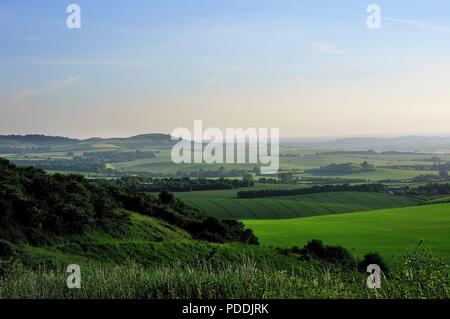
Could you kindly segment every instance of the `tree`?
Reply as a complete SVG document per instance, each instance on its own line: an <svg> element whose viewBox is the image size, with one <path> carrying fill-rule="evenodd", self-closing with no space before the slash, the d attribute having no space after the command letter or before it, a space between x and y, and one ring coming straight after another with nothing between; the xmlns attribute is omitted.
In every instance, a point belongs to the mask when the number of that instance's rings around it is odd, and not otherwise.
<svg viewBox="0 0 450 319"><path fill-rule="evenodd" d="M175 201L174 195L166 190L165 190L159 194L159 199L161 203L166 205L171 204Z"/></svg>
<svg viewBox="0 0 450 319"><path fill-rule="evenodd" d="M433 166L436 167L441 164L441 160L438 156L434 156L432 157L431 158L432 163L433 161Z"/></svg>
<svg viewBox="0 0 450 319"><path fill-rule="evenodd" d="M294 183L295 181L294 175L290 172L283 172L285 173L280 173L279 172L278 177L282 183L289 184Z"/></svg>
<svg viewBox="0 0 450 319"><path fill-rule="evenodd" d="M251 174L248 174L244 175L242 179L245 186L253 186L254 184L253 175Z"/></svg>
<svg viewBox="0 0 450 319"><path fill-rule="evenodd" d="M219 176L221 177L225 177L226 173L226 171L225 166L224 168L223 166L219 168Z"/></svg>
<svg viewBox="0 0 450 319"><path fill-rule="evenodd" d="M449 176L448 172L444 170L440 170L439 173L439 177L443 179L448 179L449 177Z"/></svg>

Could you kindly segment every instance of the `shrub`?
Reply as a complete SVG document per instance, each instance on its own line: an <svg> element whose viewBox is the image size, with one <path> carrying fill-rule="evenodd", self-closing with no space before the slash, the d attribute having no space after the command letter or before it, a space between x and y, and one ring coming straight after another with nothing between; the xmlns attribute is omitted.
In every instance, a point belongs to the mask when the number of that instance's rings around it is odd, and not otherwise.
<svg viewBox="0 0 450 319"><path fill-rule="evenodd" d="M174 203L175 200L174 195L166 190L163 190L159 195L159 199L161 203L165 205L169 205L173 203Z"/></svg>
<svg viewBox="0 0 450 319"><path fill-rule="evenodd" d="M339 246L334 246L324 245L322 241L318 240L311 240L305 245L303 250L303 254L309 255L314 258L322 260L326 262L335 263L347 266L352 264L354 259L347 249Z"/></svg>
<svg viewBox="0 0 450 319"><path fill-rule="evenodd" d="M313 239L308 242L303 248L300 248L295 246L289 249L278 249L279 252L285 255L291 255L289 254L297 255L303 260L307 260L314 259L329 263L336 264L347 267L352 266L354 262L354 257L349 253L347 249L339 246L335 246L325 245L322 240L317 240Z"/></svg>
<svg viewBox="0 0 450 319"><path fill-rule="evenodd" d="M317 240L313 239L306 244L303 249L303 254L308 254L313 256L319 259L322 259L326 257L326 248L321 240Z"/></svg>
<svg viewBox="0 0 450 319"><path fill-rule="evenodd" d="M14 251L14 249L13 244L5 240L1 239L0 240L0 258L8 258L12 256Z"/></svg>
<svg viewBox="0 0 450 319"><path fill-rule="evenodd" d="M108 232L116 229L128 220L128 216L116 214L117 204L110 194L98 187L91 185L87 179L80 175L66 175L58 174L50 175L40 170L29 167L25 168L19 168L5 160L0 159L0 234L4 235L4 239L14 242L19 238L25 237L28 242L35 244L44 244L51 236L79 235L91 230L98 229Z"/></svg>
<svg viewBox="0 0 450 319"><path fill-rule="evenodd" d="M385 263L382 258L378 253L374 252L375 253L370 253L366 254L363 258L358 264L358 270L362 272L366 272L368 266L372 264L375 264L379 266L381 270L385 275L389 275L389 270L387 265Z"/></svg>

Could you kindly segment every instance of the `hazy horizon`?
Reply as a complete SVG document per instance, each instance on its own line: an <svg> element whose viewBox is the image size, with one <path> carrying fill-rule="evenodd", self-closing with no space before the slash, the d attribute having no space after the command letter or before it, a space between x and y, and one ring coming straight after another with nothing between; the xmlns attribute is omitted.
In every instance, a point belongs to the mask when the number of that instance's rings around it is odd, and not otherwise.
<svg viewBox="0 0 450 319"><path fill-rule="evenodd" d="M294 141L298 141L302 140L307 142L316 141L314 142L323 141L328 141L340 139L363 138L371 139L384 138L392 139L399 138L411 137L446 138L450 138L450 134L410 134L406 133L404 134L397 134L399 135L388 134L344 135L340 135L306 136L280 136L280 141L283 142ZM129 138L137 136L148 135L155 135L159 134L166 135L171 135L170 132L145 132L129 135L94 136L72 136L61 134L48 134L36 132L32 133L4 133L0 132L0 136L23 136L42 135L52 137L62 137L72 139L77 139L82 140L99 138L101 139L124 138Z"/></svg>
<svg viewBox="0 0 450 319"><path fill-rule="evenodd" d="M450 11L450 1L435 0L420 4L407 1L373 1L381 7L381 29L369 29L366 24L368 1L354 0L338 3L332 0L310 1L279 0L242 0L145 1L75 1L81 8L81 29L71 30L66 27L66 4L48 0L38 2L3 0L0 7L0 134L43 134L82 138L97 137L128 137L152 131L168 134L177 127L192 128L194 120L202 119L207 127L279 128L282 138L296 138L427 135L436 136L450 135L449 121L450 117L450 23L447 16Z"/></svg>

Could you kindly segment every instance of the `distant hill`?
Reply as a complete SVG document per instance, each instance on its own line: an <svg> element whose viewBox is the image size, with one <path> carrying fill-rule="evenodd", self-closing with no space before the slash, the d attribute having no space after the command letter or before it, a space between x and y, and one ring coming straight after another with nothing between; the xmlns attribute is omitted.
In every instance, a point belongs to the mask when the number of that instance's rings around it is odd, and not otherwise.
<svg viewBox="0 0 450 319"><path fill-rule="evenodd" d="M306 172L316 175L330 176L331 175L342 175L358 173L364 172L375 171L376 169L374 165L373 165L366 162L362 163L345 163L335 164L335 163L319 168L306 170Z"/></svg>
<svg viewBox="0 0 450 319"><path fill-rule="evenodd" d="M315 141L310 141L290 139L285 141L283 145L309 148L326 149L366 150L389 151L400 151L423 152L446 151L450 151L450 137L413 136L404 136L400 137L387 138L369 137L358 137L334 139Z"/></svg>
<svg viewBox="0 0 450 319"><path fill-rule="evenodd" d="M153 134L144 134L130 137L126 138L94 138L82 141L85 142L112 144L124 148L133 148L156 147L171 147L177 141L172 141L170 135L164 134L155 133Z"/></svg>
<svg viewBox="0 0 450 319"><path fill-rule="evenodd" d="M108 145L104 148L142 149L151 147L160 148L168 148L173 146L176 141L172 141L170 135L166 134L159 134L146 134L134 136L126 138L92 138L82 140L56 136L34 135L0 135L0 153L14 153L22 151L20 150L51 151L59 151L63 150L67 151L94 148L101 148L102 145Z"/></svg>
<svg viewBox="0 0 450 319"><path fill-rule="evenodd" d="M18 146L23 145L44 146L48 146L58 144L56 145L67 144L71 144L79 142L81 140L57 136L35 135L0 135L0 145L5 146Z"/></svg>
<svg viewBox="0 0 450 319"><path fill-rule="evenodd" d="M123 138L100 138L96 137L87 139L77 139L57 136L35 135L0 135L0 153L14 153L23 149L42 149L42 151L60 151L81 150L93 148L118 148L129 149L160 148L170 148L177 142L171 140L170 134L152 133ZM450 152L450 137L405 136L401 137L386 138L372 137L360 137L333 139L307 140L308 139L285 139L281 141L281 145L285 146L300 147L311 149L327 149L355 151L365 150L386 151L421 152Z"/></svg>

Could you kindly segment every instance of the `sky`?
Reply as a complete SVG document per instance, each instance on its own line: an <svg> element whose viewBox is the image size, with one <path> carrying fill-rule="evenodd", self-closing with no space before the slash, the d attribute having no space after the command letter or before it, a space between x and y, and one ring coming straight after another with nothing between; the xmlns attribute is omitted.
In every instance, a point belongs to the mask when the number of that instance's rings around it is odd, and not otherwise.
<svg viewBox="0 0 450 319"><path fill-rule="evenodd" d="M127 136L156 132L169 133L177 127L193 128L194 120L203 120L204 127L233 128L279 128L283 137L410 135L450 135L450 0L413 1L337 0L132 0L68 0L0 0L0 134L45 134L84 138L91 137ZM68 29L66 8L73 2L81 7L81 29ZM376 3L381 7L381 29L367 28L367 6Z"/></svg>

